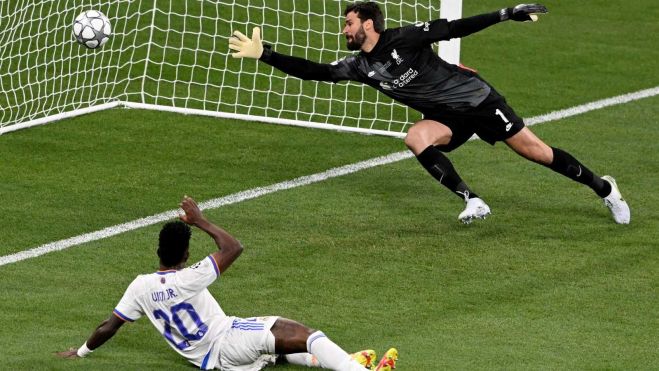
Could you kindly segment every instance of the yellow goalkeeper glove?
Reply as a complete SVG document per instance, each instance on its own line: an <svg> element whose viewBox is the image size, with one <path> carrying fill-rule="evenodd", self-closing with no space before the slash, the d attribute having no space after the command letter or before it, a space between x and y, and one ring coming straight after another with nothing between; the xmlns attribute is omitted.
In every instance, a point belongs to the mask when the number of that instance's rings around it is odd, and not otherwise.
<svg viewBox="0 0 659 371"><path fill-rule="evenodd" d="M231 54L235 58L248 58L259 59L263 52L263 46L261 40L261 33L259 27L253 27L252 38L250 39L239 31L234 31L233 36L229 38L229 48L238 52Z"/></svg>

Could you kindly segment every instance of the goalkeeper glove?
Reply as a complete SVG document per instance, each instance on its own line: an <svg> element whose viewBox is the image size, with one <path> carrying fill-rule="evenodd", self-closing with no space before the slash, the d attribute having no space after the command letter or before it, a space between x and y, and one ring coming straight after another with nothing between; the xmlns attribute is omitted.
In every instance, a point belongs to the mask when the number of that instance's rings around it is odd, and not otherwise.
<svg viewBox="0 0 659 371"><path fill-rule="evenodd" d="M520 4L512 8L507 8L501 9L499 13L501 21L504 21L509 19L522 22L530 21L534 22L538 20L538 14L544 14L548 12L547 8L543 5L539 4Z"/></svg>
<svg viewBox="0 0 659 371"><path fill-rule="evenodd" d="M259 27L254 27L251 40L239 31L234 31L233 36L229 38L229 48L238 52L231 54L235 58L250 58L259 59L263 53L263 46L261 40L261 33Z"/></svg>

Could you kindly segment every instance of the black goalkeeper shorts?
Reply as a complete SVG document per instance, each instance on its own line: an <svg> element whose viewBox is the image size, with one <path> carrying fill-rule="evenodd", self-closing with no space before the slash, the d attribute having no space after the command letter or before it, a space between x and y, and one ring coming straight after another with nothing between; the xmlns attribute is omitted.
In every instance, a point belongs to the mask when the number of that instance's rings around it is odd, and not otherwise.
<svg viewBox="0 0 659 371"><path fill-rule="evenodd" d="M424 119L437 121L449 127L452 132L452 137L450 142L446 145L437 146L437 148L444 152L449 152L459 147L475 134L484 141L492 145L496 142L505 140L511 137L520 131L525 126L523 121L506 102L505 98L497 93L493 90L487 98L480 104L476 107L463 111L438 112L435 114L424 115Z"/></svg>

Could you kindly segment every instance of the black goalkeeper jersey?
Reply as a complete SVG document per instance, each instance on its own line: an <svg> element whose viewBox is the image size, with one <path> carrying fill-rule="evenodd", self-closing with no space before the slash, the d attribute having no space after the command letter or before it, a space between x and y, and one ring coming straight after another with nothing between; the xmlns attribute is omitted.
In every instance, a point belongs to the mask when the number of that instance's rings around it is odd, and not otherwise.
<svg viewBox="0 0 659 371"><path fill-rule="evenodd" d="M371 86L394 99L425 114L429 114L444 110L464 111L470 107L476 107L488 96L492 89L489 85L470 70L445 62L432 50L432 44L438 41L465 36L501 21L497 12L449 22L445 18L383 31L374 49L367 53L363 51L330 64L319 64L299 58L287 56L274 52L267 45L261 60L289 74L303 79L338 82L344 80L357 81Z"/></svg>

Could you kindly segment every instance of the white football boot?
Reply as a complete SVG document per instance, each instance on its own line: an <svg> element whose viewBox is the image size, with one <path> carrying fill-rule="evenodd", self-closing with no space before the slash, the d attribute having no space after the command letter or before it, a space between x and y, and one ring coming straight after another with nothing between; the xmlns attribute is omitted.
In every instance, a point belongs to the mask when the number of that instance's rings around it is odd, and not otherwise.
<svg viewBox="0 0 659 371"><path fill-rule="evenodd" d="M611 191L609 195L603 198L605 205L609 208L616 223L621 224L630 224L630 209L627 203L623 198L618 188L614 178L610 176L606 175L601 178L610 183L611 187Z"/></svg>
<svg viewBox="0 0 659 371"><path fill-rule="evenodd" d="M470 198L466 200L466 206L464 210L459 214L458 218L461 222L465 224L469 224L475 219L483 219L491 214L489 206L480 198Z"/></svg>

